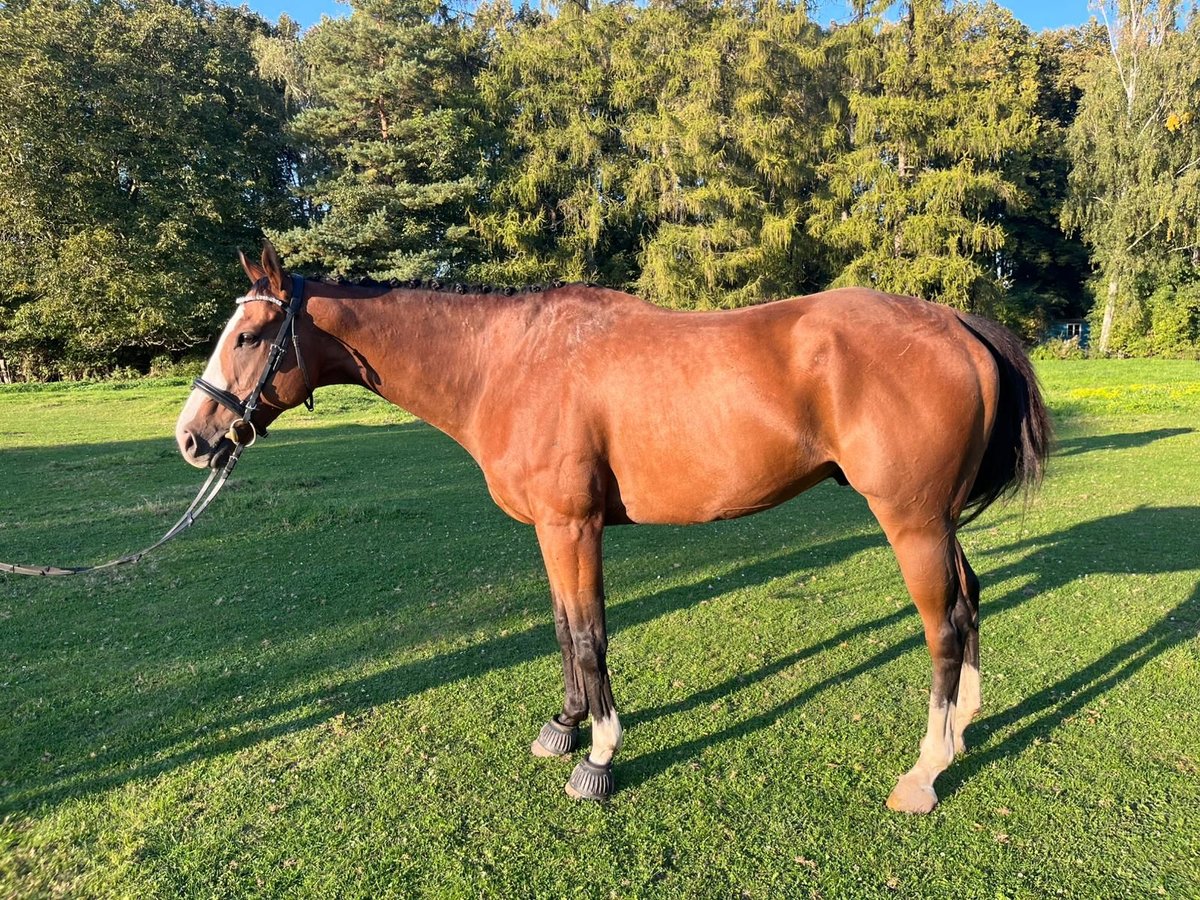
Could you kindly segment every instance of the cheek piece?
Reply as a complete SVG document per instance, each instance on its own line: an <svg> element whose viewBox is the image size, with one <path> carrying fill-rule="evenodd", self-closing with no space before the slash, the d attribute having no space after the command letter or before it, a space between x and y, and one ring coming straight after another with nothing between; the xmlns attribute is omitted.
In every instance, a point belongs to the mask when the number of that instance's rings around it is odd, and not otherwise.
<svg viewBox="0 0 1200 900"><path fill-rule="evenodd" d="M304 278L293 274L290 302L286 304L276 298L252 296L240 299L238 304L258 301L271 303L285 310L285 318L270 348L267 361L254 387L244 400L200 378L195 379L193 386L222 406L234 412L237 417L225 435L233 444L250 447L260 435L266 437L266 428L259 429L253 422L253 416L258 407L262 392L270 385L286 353L289 336L307 392L304 403L307 409L313 410L313 389L300 351L296 329L296 318L304 304Z"/></svg>

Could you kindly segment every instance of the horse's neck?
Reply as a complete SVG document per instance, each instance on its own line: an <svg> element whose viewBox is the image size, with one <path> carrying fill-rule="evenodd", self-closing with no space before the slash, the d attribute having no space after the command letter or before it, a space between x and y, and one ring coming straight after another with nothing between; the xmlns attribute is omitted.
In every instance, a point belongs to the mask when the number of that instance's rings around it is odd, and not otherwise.
<svg viewBox="0 0 1200 900"><path fill-rule="evenodd" d="M315 325L327 335L333 366L320 380L324 383L358 383L452 436L470 450L467 430L483 387L484 365L496 357L486 349L496 319L505 315L504 305L495 303L497 298L438 294L433 292L400 290L381 295L314 298L308 303Z"/></svg>

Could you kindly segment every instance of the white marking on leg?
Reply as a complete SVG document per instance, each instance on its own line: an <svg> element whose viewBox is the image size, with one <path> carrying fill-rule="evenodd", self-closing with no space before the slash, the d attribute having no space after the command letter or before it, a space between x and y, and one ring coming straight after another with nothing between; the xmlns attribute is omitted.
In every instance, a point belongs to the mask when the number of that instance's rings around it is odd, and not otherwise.
<svg viewBox="0 0 1200 900"><path fill-rule="evenodd" d="M614 753L621 747L623 731L615 708L608 716L593 722L592 729L592 748L589 754L590 761L599 765L604 765L610 762Z"/></svg>
<svg viewBox="0 0 1200 900"><path fill-rule="evenodd" d="M954 729L955 704L940 702L931 693L926 734L920 745L920 755L916 764L900 780L888 799L888 807L910 813L927 813L937 805L937 797L933 785L937 776L949 766L955 755Z"/></svg>
<svg viewBox="0 0 1200 900"><path fill-rule="evenodd" d="M981 707L981 686L979 669L966 662L961 668L956 710L954 716L954 733L955 751L962 753L965 747L963 736L965 730Z"/></svg>
<svg viewBox="0 0 1200 900"><path fill-rule="evenodd" d="M926 779L923 783L932 786L934 779L951 764L955 753L953 725L955 719L956 703L944 703L931 696L926 734L920 745L921 749L920 757L911 772L921 772Z"/></svg>

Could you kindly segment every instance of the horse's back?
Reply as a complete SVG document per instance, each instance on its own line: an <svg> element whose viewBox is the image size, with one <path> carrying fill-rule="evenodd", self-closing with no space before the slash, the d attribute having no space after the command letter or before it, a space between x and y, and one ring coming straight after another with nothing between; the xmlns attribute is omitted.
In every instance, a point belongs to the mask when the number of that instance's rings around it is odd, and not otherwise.
<svg viewBox="0 0 1200 900"><path fill-rule="evenodd" d="M580 497L597 492L596 465L610 472L606 499L613 521L684 523L739 516L776 505L842 469L856 489L870 497L927 476L926 470L969 465L954 429L988 427L979 372L988 353L945 307L860 289L842 289L729 311L685 312L665 310L616 291L577 291L547 296L527 313L510 378L497 393L514 398L506 409L494 409L492 421L506 473L488 474L498 500L512 513L527 504L511 496L529 492L521 482L531 477L555 479L562 494L574 480Z"/></svg>
<svg viewBox="0 0 1200 900"><path fill-rule="evenodd" d="M921 301L856 289L843 289L728 312L677 313L639 307L638 314L622 318L620 332L593 364L593 399L604 424L605 451L629 518L635 521L698 521L742 515L780 503L841 469L859 491L870 497L928 488L931 473L976 467L990 427L988 370L995 371L986 351L951 310Z"/></svg>

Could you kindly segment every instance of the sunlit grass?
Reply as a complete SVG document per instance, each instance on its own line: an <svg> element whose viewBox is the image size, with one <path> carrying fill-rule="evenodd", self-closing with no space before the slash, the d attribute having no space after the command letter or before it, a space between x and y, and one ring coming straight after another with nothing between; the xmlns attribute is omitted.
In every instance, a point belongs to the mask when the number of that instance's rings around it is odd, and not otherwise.
<svg viewBox="0 0 1200 900"><path fill-rule="evenodd" d="M134 568L65 582L0 577L0 896L641 896L1188 897L1200 894L1200 464L1200 371L1195 363L1089 362L1039 363L1061 431L1046 488L1029 506L998 506L963 535L984 584L984 711L968 736L973 747L939 781L944 804L926 820L892 816L881 805L896 776L912 763L923 728L930 667L918 624L886 543L857 495L828 483L777 511L711 527L614 529L605 537L614 688L627 730L614 801L603 807L575 804L561 790L571 765L530 758L527 744L561 700L559 661L534 534L496 511L470 458L445 437L359 390L323 390L315 414L291 413L245 459L228 491L194 530ZM180 462L170 435L187 384L166 381L0 390L0 560L63 563L94 562L152 541L188 501L201 476Z"/></svg>

